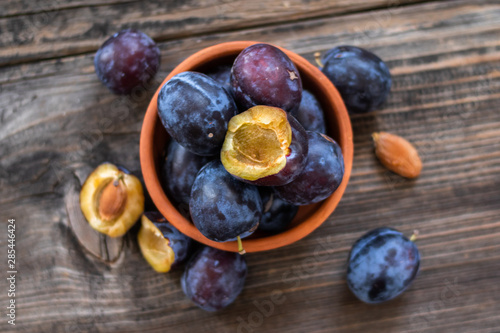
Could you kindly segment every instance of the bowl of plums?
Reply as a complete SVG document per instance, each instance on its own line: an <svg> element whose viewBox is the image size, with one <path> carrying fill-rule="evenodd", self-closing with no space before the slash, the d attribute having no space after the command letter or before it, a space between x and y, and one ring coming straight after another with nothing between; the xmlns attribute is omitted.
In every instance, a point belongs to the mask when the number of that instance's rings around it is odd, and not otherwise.
<svg viewBox="0 0 500 333"><path fill-rule="evenodd" d="M221 250L244 253L270 250L291 244L306 236L319 227L332 213L338 204L346 188L352 168L353 150L351 123L343 101L333 84L320 70L305 59L292 52L271 44L247 41L218 44L195 53L177 66L162 83L149 104L141 131L140 146L141 167L148 192L162 216L184 234L197 241Z"/></svg>

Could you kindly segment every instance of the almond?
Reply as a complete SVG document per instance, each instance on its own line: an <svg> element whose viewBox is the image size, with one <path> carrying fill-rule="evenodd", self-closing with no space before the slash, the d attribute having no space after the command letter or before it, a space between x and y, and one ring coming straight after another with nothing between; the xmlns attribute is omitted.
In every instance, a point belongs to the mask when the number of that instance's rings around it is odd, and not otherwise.
<svg viewBox="0 0 500 333"><path fill-rule="evenodd" d="M372 133L375 146L375 153L377 157L384 166L390 170L406 178L415 178L419 176L422 168L422 163L417 151L411 143L399 136L385 132Z"/></svg>
<svg viewBox="0 0 500 333"><path fill-rule="evenodd" d="M98 211L101 218L106 221L112 221L119 217L123 213L127 199L127 192L121 178L111 181L106 185L101 193L98 203Z"/></svg>

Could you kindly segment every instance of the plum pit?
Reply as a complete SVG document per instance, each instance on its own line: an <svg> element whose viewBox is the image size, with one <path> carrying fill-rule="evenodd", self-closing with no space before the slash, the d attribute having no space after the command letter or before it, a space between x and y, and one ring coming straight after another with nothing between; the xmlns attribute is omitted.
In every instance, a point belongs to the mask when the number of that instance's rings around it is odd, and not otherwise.
<svg viewBox="0 0 500 333"><path fill-rule="evenodd" d="M92 228L111 237L119 237L124 235L135 223L141 215L144 209L144 196L142 186L140 180L136 177L110 163L103 163L94 170L89 176L83 185L80 194L80 206L83 214Z"/></svg>

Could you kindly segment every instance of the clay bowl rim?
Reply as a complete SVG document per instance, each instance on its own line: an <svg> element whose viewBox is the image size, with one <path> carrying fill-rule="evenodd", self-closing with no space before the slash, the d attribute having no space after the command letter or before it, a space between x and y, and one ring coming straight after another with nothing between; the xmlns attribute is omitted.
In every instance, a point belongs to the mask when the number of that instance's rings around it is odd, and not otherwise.
<svg viewBox="0 0 500 333"><path fill-rule="evenodd" d="M171 203L163 191L157 171L157 164L155 160L158 151L154 144L155 130L161 123L157 113L157 97L162 86L175 75L182 72L198 68L217 59L236 55L248 46L263 42L249 41L238 41L234 42L226 42L205 48L190 56L174 68L161 84L151 100L145 115L140 137L140 163L146 187L156 207L165 218L184 234L199 242L222 250L236 252L238 251L236 241L221 243L212 241L201 234L192 222L183 217ZM315 93L323 96L332 109L338 130L336 138L343 151L345 170L343 180L338 189L329 197L321 202L320 206L307 219L279 234L256 238L243 239L243 244L246 252L259 252L279 248L293 243L307 236L321 225L333 213L344 193L351 174L353 155L353 144L351 122L343 101L337 90L319 69L297 54L277 46L288 55L297 67L302 77L306 77L320 89Z"/></svg>

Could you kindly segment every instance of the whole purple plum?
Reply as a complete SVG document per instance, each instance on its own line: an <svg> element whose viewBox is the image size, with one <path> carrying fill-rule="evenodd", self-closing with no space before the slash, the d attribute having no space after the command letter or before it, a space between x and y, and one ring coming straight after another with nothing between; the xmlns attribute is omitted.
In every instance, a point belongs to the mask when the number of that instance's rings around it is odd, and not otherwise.
<svg viewBox="0 0 500 333"><path fill-rule="evenodd" d="M321 106L319 102L313 94L307 90L304 90L302 94L302 99L299 108L291 113L300 123L304 128L305 130L323 133L326 133L326 127L324 114Z"/></svg>
<svg viewBox="0 0 500 333"><path fill-rule="evenodd" d="M193 153L206 156L218 154L223 144L229 120L236 114L237 110L236 104L231 96L218 82L204 74L188 71L177 74L162 86L158 96L157 106L160 119L170 136L181 145Z"/></svg>
<svg viewBox="0 0 500 333"><path fill-rule="evenodd" d="M254 44L244 49L236 58L233 65L231 75L231 82L236 102L245 110L257 105L265 105L277 107L289 112L299 107L302 95L302 83L299 72L288 56L278 48L268 44Z"/></svg>
<svg viewBox="0 0 500 333"><path fill-rule="evenodd" d="M201 233L210 240L221 242L232 241L238 237L243 238L253 233L257 228L261 218L263 209L260 195L256 186L244 183L231 176L225 169L219 160L213 160L205 165L199 172L192 187L190 203L191 218L194 224Z"/></svg>
<svg viewBox="0 0 500 333"><path fill-rule="evenodd" d="M227 252L209 247L205 247L194 255L187 264L183 275L181 279L181 287L186 296L195 304L203 310L212 312L223 309L232 303L237 297L243 289L247 273L247 266L245 258L237 253Z"/></svg>
<svg viewBox="0 0 500 333"><path fill-rule="evenodd" d="M263 214L257 230L259 230L275 234L283 231L287 229L298 211L298 207L283 200L276 196L272 188L273 187L259 186L259 192L261 196L263 205Z"/></svg>
<svg viewBox="0 0 500 333"><path fill-rule="evenodd" d="M344 161L340 146L332 139L326 135L315 132L307 131L309 148L307 159L307 163L304 169L295 180L285 185L274 187L275 193L284 200L295 205L306 205L315 203L323 200L330 196L338 187L342 181L344 173Z"/></svg>
<svg viewBox="0 0 500 333"><path fill-rule="evenodd" d="M225 64L223 65L219 65L211 69L210 71L206 72L207 75L212 78L220 84L232 95L233 95L233 93L230 80L231 70L231 65Z"/></svg>
<svg viewBox="0 0 500 333"><path fill-rule="evenodd" d="M179 211L183 214L189 216L189 202L191 193L191 189L198 171L213 158L210 156L202 156L194 154L172 139L168 147L166 159L161 169L161 178L163 187L170 200L175 203Z"/></svg>
<svg viewBox="0 0 500 333"><path fill-rule="evenodd" d="M97 76L105 86L115 94L130 94L135 88L145 84L155 75L159 68L160 64L160 50L152 39L142 32L137 30L127 29L117 33L104 42L97 52L94 58L94 63Z"/></svg>
<svg viewBox="0 0 500 333"><path fill-rule="evenodd" d="M353 46L338 46L328 51L323 57L324 66L322 71L332 82L338 90L342 97L347 109L351 113L365 113L375 110L383 104L389 94L391 86L391 75L387 66L378 56L367 50Z"/></svg>
<svg viewBox="0 0 500 333"><path fill-rule="evenodd" d="M391 228L383 227L372 230L364 235L353 245L348 259L347 282L350 289L358 299L366 303L379 303L387 301L396 297L402 293L411 283L415 278L418 272L420 264L420 254L414 242L407 238L400 232Z"/></svg>

